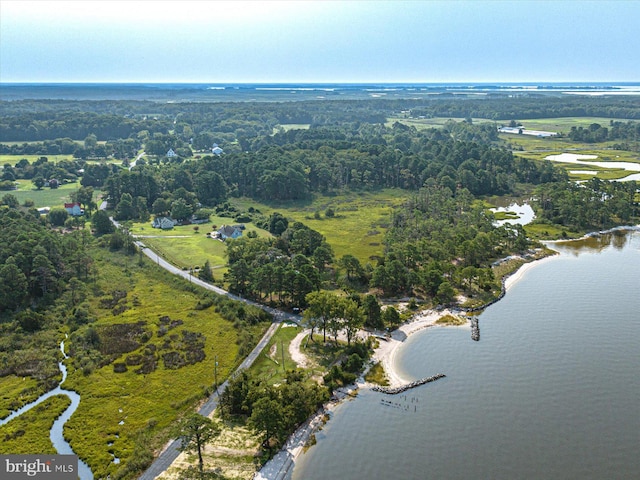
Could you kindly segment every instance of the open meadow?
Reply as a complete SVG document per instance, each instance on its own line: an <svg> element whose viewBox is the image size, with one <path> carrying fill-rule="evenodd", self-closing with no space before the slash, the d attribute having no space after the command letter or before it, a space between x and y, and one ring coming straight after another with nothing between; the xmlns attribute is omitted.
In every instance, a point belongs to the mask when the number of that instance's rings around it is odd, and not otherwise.
<svg viewBox="0 0 640 480"><path fill-rule="evenodd" d="M451 120L458 122L464 121L464 118L435 117L431 118L410 118L402 116L390 116L384 126L392 127L394 123L398 122L404 125L415 127L418 131L431 128L438 128L443 126ZM474 124L489 123L497 123L493 120L482 118L473 118L472 120Z"/></svg>
<svg viewBox="0 0 640 480"><path fill-rule="evenodd" d="M55 207L64 208L64 203L71 202L70 195L81 187L79 182L70 183L64 184L55 189L45 187L39 190L35 188L31 181L25 180L18 180L18 189L6 192L15 196L21 205L28 200L34 201L34 208L49 207L53 208Z"/></svg>
<svg viewBox="0 0 640 480"><path fill-rule="evenodd" d="M375 264L375 258L382 255L384 234L391 221L394 208L400 206L409 196L408 191L385 189L375 192L347 192L332 196L317 195L309 202L292 202L287 204L261 203L245 198L229 200L239 209L247 209L252 206L267 216L274 212L279 212L291 220L301 222L322 234L332 248L336 259L350 253L363 264L370 263ZM336 215L326 216L327 209L331 209Z"/></svg>

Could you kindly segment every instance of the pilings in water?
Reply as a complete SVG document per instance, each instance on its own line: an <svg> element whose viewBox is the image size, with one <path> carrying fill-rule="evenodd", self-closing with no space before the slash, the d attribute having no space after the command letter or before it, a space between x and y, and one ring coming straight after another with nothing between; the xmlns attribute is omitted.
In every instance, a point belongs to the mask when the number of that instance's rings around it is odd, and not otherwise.
<svg viewBox="0 0 640 480"><path fill-rule="evenodd" d="M480 341L480 336L479 321L477 316L475 316L470 319L471 329L471 336L472 340L476 341Z"/></svg>
<svg viewBox="0 0 640 480"><path fill-rule="evenodd" d="M438 380L438 379L446 377L446 375L440 373L430 377L426 377L421 379L399 387L394 388L390 388L381 386L376 386L371 389L375 391L387 394L394 395L402 393L410 389Z"/></svg>

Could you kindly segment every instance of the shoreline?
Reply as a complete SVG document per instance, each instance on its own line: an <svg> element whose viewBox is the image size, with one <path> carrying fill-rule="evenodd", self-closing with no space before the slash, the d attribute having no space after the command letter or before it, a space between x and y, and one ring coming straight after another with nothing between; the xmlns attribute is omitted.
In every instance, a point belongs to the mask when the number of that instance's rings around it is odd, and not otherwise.
<svg viewBox="0 0 640 480"><path fill-rule="evenodd" d="M305 451L308 440L321 426L325 417L331 415L332 411L340 405L345 398L353 396L356 391L361 388L373 389L374 384L365 381L364 377L368 371L368 367L356 380L355 384L349 385L335 392L334 399L325 404L317 413L313 415L289 437L282 449L254 475L254 480L265 480L289 478L299 455ZM422 330L436 326L439 319L448 314L459 316L455 309L445 309L437 311L432 309L428 309L420 312L413 316L410 322L405 323L390 333L390 337L386 340L381 339L371 358L370 366L376 363L381 363L389 382L388 388L398 388L411 383L411 379L404 378L395 365L395 358L400 348L410 336ZM523 273L541 260L556 256L552 255L526 262L507 278L504 282L505 291L519 279ZM456 328L470 328L470 320ZM506 280L513 277L512 281L507 284Z"/></svg>
<svg viewBox="0 0 640 480"><path fill-rule="evenodd" d="M365 381L364 376L368 369L366 369L356 381L354 385L345 387L336 392L336 398L324 405L322 409L310 418L292 435L278 454L255 474L254 479L262 480L291 478L291 473L300 454L305 451L308 439L322 426L324 417L331 416L332 411L340 405L345 398L350 397L360 388L372 389L374 384ZM436 326L442 326L436 324L437 320L448 314L460 316L461 311L454 308L449 308L438 311L431 309L420 312L413 316L409 322L405 323L390 333L390 337L386 340L381 339L371 358L371 365L380 362L389 381L388 388L395 388L404 386L412 382L412 379L404 378L396 365L396 357L400 348L410 336L422 330ZM524 276L526 272L538 265L542 264L542 260L549 260L557 257L559 252L549 247L554 252L539 258L531 259L509 275L503 278L503 293L497 301L503 298L504 294ZM581 240L593 236L625 230L640 231L640 225L634 226L618 227L605 231L595 232L584 235ZM568 240L545 241L544 244L575 241L581 239L566 239ZM470 320L456 328L470 328ZM495 302L481 308L486 309Z"/></svg>

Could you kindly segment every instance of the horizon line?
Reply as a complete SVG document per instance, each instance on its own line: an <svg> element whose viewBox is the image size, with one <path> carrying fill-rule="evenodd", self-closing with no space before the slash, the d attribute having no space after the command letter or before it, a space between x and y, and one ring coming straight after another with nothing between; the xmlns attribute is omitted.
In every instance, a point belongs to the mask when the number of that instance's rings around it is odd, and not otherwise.
<svg viewBox="0 0 640 480"><path fill-rule="evenodd" d="M481 80L428 81L393 81L389 80L377 81L370 80L356 81L273 81L176 81L165 80L159 81L131 80L79 81L74 80L66 81L0 81L0 85L61 85L92 84L96 85L113 84L122 84L139 85L144 84L167 85L171 84L200 85L206 84L215 85L297 85L301 84L310 85L367 85L374 84L397 85L432 85L442 84L446 85L453 84L507 84L511 83L520 84L587 84L592 83L603 84L622 84L635 83L640 84L640 79L636 80L497 80L493 81Z"/></svg>

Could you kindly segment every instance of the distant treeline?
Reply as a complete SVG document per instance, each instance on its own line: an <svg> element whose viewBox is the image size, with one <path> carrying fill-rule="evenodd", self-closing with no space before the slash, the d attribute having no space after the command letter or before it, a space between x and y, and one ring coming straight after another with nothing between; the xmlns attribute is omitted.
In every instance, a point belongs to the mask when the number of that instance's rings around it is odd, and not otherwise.
<svg viewBox="0 0 640 480"><path fill-rule="evenodd" d="M509 98L491 95L481 99L438 97L432 99L372 100L332 100L292 102L163 103L150 101L125 101L20 100L0 102L0 142L53 140L67 137L78 141L93 133L100 141L133 138L143 132L151 137L156 133L166 134L172 131L185 141L195 141L200 134L213 135L217 142L237 140L242 143L262 135L269 135L278 124L308 124L312 126L341 125L352 123L382 124L392 115L419 117L486 118L498 121L520 119L577 116L596 116L617 119L640 119L640 106L636 100L617 97L555 97L529 94Z"/></svg>

